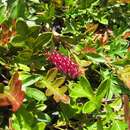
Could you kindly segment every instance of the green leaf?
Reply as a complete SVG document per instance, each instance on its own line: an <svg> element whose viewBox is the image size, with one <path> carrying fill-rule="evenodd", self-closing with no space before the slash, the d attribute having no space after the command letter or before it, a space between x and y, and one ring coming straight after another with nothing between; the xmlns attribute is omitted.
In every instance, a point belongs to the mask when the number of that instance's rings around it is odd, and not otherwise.
<svg viewBox="0 0 130 130"><path fill-rule="evenodd" d="M29 27L29 34L28 34L30 37L37 38L39 34L40 26L36 25L32 25L34 26ZM30 24L29 23L29 25L30 25Z"/></svg>
<svg viewBox="0 0 130 130"><path fill-rule="evenodd" d="M103 122L100 118L97 122L97 130L103 130Z"/></svg>
<svg viewBox="0 0 130 130"><path fill-rule="evenodd" d="M119 59L121 60L117 60L112 63L113 64L118 66L122 66L122 67L130 64L130 60L128 59Z"/></svg>
<svg viewBox="0 0 130 130"><path fill-rule="evenodd" d="M39 120L41 122L50 123L51 121L51 117L46 113L39 111L37 113L37 120ZM42 105L44 104L39 104Z"/></svg>
<svg viewBox="0 0 130 130"><path fill-rule="evenodd" d="M71 36L61 36L61 40L63 43L72 44L76 44L77 43L75 39L70 37Z"/></svg>
<svg viewBox="0 0 130 130"><path fill-rule="evenodd" d="M53 68L51 69L47 72L46 79L49 81L53 81L56 77L58 72L57 68Z"/></svg>
<svg viewBox="0 0 130 130"><path fill-rule="evenodd" d="M16 35L12 40L13 43L19 43L23 42L25 39L26 38L20 35ZM16 44L12 44L14 45Z"/></svg>
<svg viewBox="0 0 130 130"><path fill-rule="evenodd" d="M52 86L56 87L60 87L65 81L65 78L63 77L59 77L61 78L58 78L55 80L54 81L52 84Z"/></svg>
<svg viewBox="0 0 130 130"><path fill-rule="evenodd" d="M69 86L71 87L70 91L70 94L69 95L74 98L77 98L86 97L87 94L86 93L83 88L82 88L80 84L77 84L75 83Z"/></svg>
<svg viewBox="0 0 130 130"><path fill-rule="evenodd" d="M121 97L116 97L112 103L110 104L111 108L115 109L113 110L119 111L121 109L122 105L122 101Z"/></svg>
<svg viewBox="0 0 130 130"><path fill-rule="evenodd" d="M25 46L26 46L24 41L18 41L16 40L21 40L17 37L15 40L15 37L11 43L11 45L17 48L25 48ZM17 38L18 38L19 39L17 39Z"/></svg>
<svg viewBox="0 0 130 130"><path fill-rule="evenodd" d="M0 64L2 65L6 65L6 61L2 58L0 56Z"/></svg>
<svg viewBox="0 0 130 130"><path fill-rule="evenodd" d="M126 130L128 126L127 125L125 122L117 120L114 120L113 123L112 128L109 130Z"/></svg>
<svg viewBox="0 0 130 130"><path fill-rule="evenodd" d="M19 130L32 130L32 128L31 127L34 122L33 123L34 118L32 114L26 110L24 109L26 108L22 108L15 114L13 114L12 123L14 129Z"/></svg>
<svg viewBox="0 0 130 130"><path fill-rule="evenodd" d="M23 0L16 0L14 1L14 0L10 2L9 0L8 4L10 4L10 17L13 19L15 19L19 17L24 17L25 9L25 1Z"/></svg>
<svg viewBox="0 0 130 130"><path fill-rule="evenodd" d="M34 49L40 49L44 46L43 45L45 46L51 42L52 38L52 33L50 32L45 32L43 33L37 37L37 40L36 38Z"/></svg>
<svg viewBox="0 0 130 130"><path fill-rule="evenodd" d="M12 127L17 130L44 130L44 129L46 125L45 121L46 123L48 119L46 119L50 117L46 114L42 113L36 113L34 114L38 117L37 118L36 120L35 117L32 112L30 112L24 108L20 109L16 114L13 114L12 121ZM41 115L41 119L40 117Z"/></svg>
<svg viewBox="0 0 130 130"><path fill-rule="evenodd" d="M40 122L36 124L34 128L31 129L33 130L45 130L46 124L45 122Z"/></svg>
<svg viewBox="0 0 130 130"><path fill-rule="evenodd" d="M56 68L52 68L54 69L51 69L51 71L49 70L47 74L47 75L50 74L48 75L52 74L51 78L51 82L47 77L49 76L47 76L44 78L43 76L42 83L47 89L46 90L46 96L52 96L53 94L53 98L56 102L60 102L60 101L66 104L69 104L70 103L70 99L69 96L68 96L64 93L67 91L67 87L65 86L60 86L64 83L65 79L64 77L57 78L55 81L53 81L56 77L57 71L56 73L53 71L56 71ZM52 70L53 74L51 72Z"/></svg>
<svg viewBox="0 0 130 130"><path fill-rule="evenodd" d="M74 98L77 98L86 97L90 99L93 99L95 96L89 82L85 77L81 77L80 80L79 84L77 83L78 84L74 83L71 84L71 82L69 86L70 88L70 96Z"/></svg>
<svg viewBox="0 0 130 130"><path fill-rule="evenodd" d="M106 79L102 81L98 88L96 92L96 98L98 101L103 100L101 99L105 96L109 89L111 84L111 79Z"/></svg>
<svg viewBox="0 0 130 130"><path fill-rule="evenodd" d="M41 76L39 75L32 75L28 77L22 81L23 84L21 85L25 88L32 85L37 82L37 81L41 79Z"/></svg>
<svg viewBox="0 0 130 130"><path fill-rule="evenodd" d="M32 50L30 49L26 49L22 51L17 55L16 59L15 57L15 62L18 62L24 64L30 64L31 60L30 62L32 55Z"/></svg>
<svg viewBox="0 0 130 130"><path fill-rule="evenodd" d="M105 61L104 57L98 54L90 53L86 55L86 58L92 61L93 62L97 63L98 62L104 63Z"/></svg>
<svg viewBox="0 0 130 130"><path fill-rule="evenodd" d="M63 0L55 0L54 4L56 9L58 9L62 8L63 2Z"/></svg>
<svg viewBox="0 0 130 130"><path fill-rule="evenodd" d="M96 19L102 24L108 25L108 19L104 17L101 17L101 19Z"/></svg>
<svg viewBox="0 0 130 130"><path fill-rule="evenodd" d="M89 82L85 77L81 77L80 80L80 82L79 82L81 86L86 93L86 97L89 97L87 98L92 99L94 95L93 91Z"/></svg>
<svg viewBox="0 0 130 130"><path fill-rule="evenodd" d="M17 33L25 37L29 36L28 35L28 27L26 23L27 22L25 22L22 20L18 20L16 24L16 29Z"/></svg>
<svg viewBox="0 0 130 130"><path fill-rule="evenodd" d="M39 0L29 0L35 3L39 3ZM38 128L38 130L39 130L39 129Z"/></svg>
<svg viewBox="0 0 130 130"><path fill-rule="evenodd" d="M44 92L41 91L35 88L33 88L27 87L26 89L26 93L28 97L36 99L38 101L45 101L47 99L44 93Z"/></svg>
<svg viewBox="0 0 130 130"><path fill-rule="evenodd" d="M6 7L3 5L1 5L0 8L0 24L4 22L6 19Z"/></svg>
<svg viewBox="0 0 130 130"><path fill-rule="evenodd" d="M25 72L29 72L30 71L30 67L29 67L26 65L22 64L18 64L17 69L23 70Z"/></svg>
<svg viewBox="0 0 130 130"><path fill-rule="evenodd" d="M93 112L97 107L97 106L94 102L90 101L89 101L85 103L82 109L83 114L84 113L88 113L89 114Z"/></svg>
<svg viewBox="0 0 130 130"><path fill-rule="evenodd" d="M72 106L71 105L67 105L62 103L61 105L60 103L61 113L62 111L62 116L67 120L71 119L75 114L76 116L76 112L79 110L76 108L72 108Z"/></svg>

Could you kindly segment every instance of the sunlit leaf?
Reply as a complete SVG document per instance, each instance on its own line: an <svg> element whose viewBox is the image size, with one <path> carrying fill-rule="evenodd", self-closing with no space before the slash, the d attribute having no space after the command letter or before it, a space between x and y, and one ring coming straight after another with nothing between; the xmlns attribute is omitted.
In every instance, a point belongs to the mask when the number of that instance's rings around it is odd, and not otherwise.
<svg viewBox="0 0 130 130"><path fill-rule="evenodd" d="M57 68L53 68L48 71L46 76L47 80L52 81L55 79L58 72L58 69Z"/></svg>
<svg viewBox="0 0 130 130"><path fill-rule="evenodd" d="M126 130L127 128L127 124L125 122L121 121L119 121L115 120L113 124L111 129L109 130Z"/></svg>
<svg viewBox="0 0 130 130"><path fill-rule="evenodd" d="M98 62L104 63L105 61L104 57L98 54L90 53L86 55L86 58L92 61L97 63Z"/></svg>
<svg viewBox="0 0 130 130"><path fill-rule="evenodd" d="M1 25L2 21L3 23L6 18L6 7L3 5L1 5L0 8L0 23Z"/></svg>
<svg viewBox="0 0 130 130"><path fill-rule="evenodd" d="M82 77L81 76L79 84L73 83L71 85L71 82L69 86L70 88L70 96L74 98L77 98L86 97L90 99L93 99L94 97L95 96L93 91L89 82L86 78Z"/></svg>
<svg viewBox="0 0 130 130"><path fill-rule="evenodd" d="M23 88L25 88L32 85L41 79L41 76L39 75L28 75L27 78L26 78L22 81L23 85L22 84ZM22 78L22 75L21 76Z"/></svg>
<svg viewBox="0 0 130 130"><path fill-rule="evenodd" d="M128 66L130 65L126 66L122 69L118 71L119 77L129 89L130 87L130 66Z"/></svg>
<svg viewBox="0 0 130 130"><path fill-rule="evenodd" d="M96 99L99 101L105 96L109 89L111 84L111 80L110 79L106 79L102 81L98 88L96 92Z"/></svg>
<svg viewBox="0 0 130 130"><path fill-rule="evenodd" d="M45 94L47 95L45 96L52 96L53 94L53 92L49 89L47 89Z"/></svg>
<svg viewBox="0 0 130 130"><path fill-rule="evenodd" d="M26 90L26 95L31 98L33 98L39 101L45 101L46 100L46 96L45 96L44 92L41 91L35 88L30 88L29 86Z"/></svg>
<svg viewBox="0 0 130 130"><path fill-rule="evenodd" d="M86 31L89 32L95 32L98 27L98 24L90 23L86 25Z"/></svg>
<svg viewBox="0 0 130 130"><path fill-rule="evenodd" d="M55 6L55 8L62 8L63 1L61 0L53 0L53 2Z"/></svg>
<svg viewBox="0 0 130 130"><path fill-rule="evenodd" d="M87 96L90 100L94 95L93 91L89 82L85 77L81 77L80 80L80 84L82 88L83 88L86 93L86 98Z"/></svg>
<svg viewBox="0 0 130 130"><path fill-rule="evenodd" d="M52 84L52 86L56 87L60 87L65 81L65 78L63 77L59 77L61 78L57 78Z"/></svg>
<svg viewBox="0 0 130 130"><path fill-rule="evenodd" d="M43 85L47 88L45 93L47 97L48 96L52 96L53 94L53 97L56 102L60 102L60 101L64 103L68 104L70 103L70 99L69 96L68 96L64 93L67 91L67 87L64 85L65 86L61 86L64 84L65 80L65 79L64 77L56 78L57 75L57 69L54 68L54 69L49 70L45 79L44 77L42 81L41 81ZM56 79L54 80L55 77Z"/></svg>
<svg viewBox="0 0 130 130"><path fill-rule="evenodd" d="M83 113L92 113L97 107L95 103L91 101L89 101L85 103L82 110Z"/></svg>

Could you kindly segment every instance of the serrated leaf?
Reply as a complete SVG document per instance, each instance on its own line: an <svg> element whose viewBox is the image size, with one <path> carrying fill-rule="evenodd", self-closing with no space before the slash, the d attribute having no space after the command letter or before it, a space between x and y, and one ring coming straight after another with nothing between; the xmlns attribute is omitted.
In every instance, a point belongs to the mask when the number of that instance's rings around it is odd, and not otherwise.
<svg viewBox="0 0 130 130"><path fill-rule="evenodd" d="M102 81L99 86L96 92L96 98L98 101L103 100L101 99L105 96L109 89L111 84L111 79L106 79Z"/></svg>
<svg viewBox="0 0 130 130"><path fill-rule="evenodd" d="M71 87L72 87L70 91L70 95L71 97L75 98L88 97L85 95L87 95L85 90L84 90L80 84L76 84L76 83L70 86Z"/></svg>
<svg viewBox="0 0 130 130"><path fill-rule="evenodd" d="M41 91L35 88L33 88L27 87L26 92L26 94L28 97L36 99L38 101L45 101L47 99L44 93L44 92Z"/></svg>
<svg viewBox="0 0 130 130"><path fill-rule="evenodd" d="M76 112L79 110L77 108L73 108L71 105L65 104L61 103L63 104L60 104L60 108L62 113L64 117L64 119L70 119L74 117L75 114L76 116Z"/></svg>
<svg viewBox="0 0 130 130"><path fill-rule="evenodd" d="M79 82L81 86L84 90L86 94L86 97L89 97L87 98L92 99L94 95L93 91L89 82L85 77L81 77L80 80L80 82Z"/></svg>
<svg viewBox="0 0 130 130"><path fill-rule="evenodd" d="M18 130L32 130L32 128L31 127L34 122L34 120L33 122L34 118L33 115L24 108L23 107L14 115L13 113L12 124L13 128L17 129Z"/></svg>

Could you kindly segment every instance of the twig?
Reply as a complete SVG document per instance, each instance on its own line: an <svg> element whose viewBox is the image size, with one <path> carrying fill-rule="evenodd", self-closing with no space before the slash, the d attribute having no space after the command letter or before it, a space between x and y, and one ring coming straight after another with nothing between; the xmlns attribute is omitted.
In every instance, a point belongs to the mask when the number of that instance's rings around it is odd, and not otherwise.
<svg viewBox="0 0 130 130"><path fill-rule="evenodd" d="M130 116L129 112L130 114L129 109L129 100L128 95L124 94L126 95L123 95L123 99L124 107L124 119L127 124L128 124L128 130L130 130Z"/></svg>

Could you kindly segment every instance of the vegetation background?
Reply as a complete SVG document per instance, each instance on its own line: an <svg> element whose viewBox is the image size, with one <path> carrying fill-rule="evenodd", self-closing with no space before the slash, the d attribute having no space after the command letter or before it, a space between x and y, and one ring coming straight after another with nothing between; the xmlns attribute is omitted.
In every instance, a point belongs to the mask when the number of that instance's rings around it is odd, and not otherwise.
<svg viewBox="0 0 130 130"><path fill-rule="evenodd" d="M3 130L126 130L130 130L130 110L129 106L130 86L130 49L129 45L130 39L130 0L0 0L0 129Z"/></svg>

